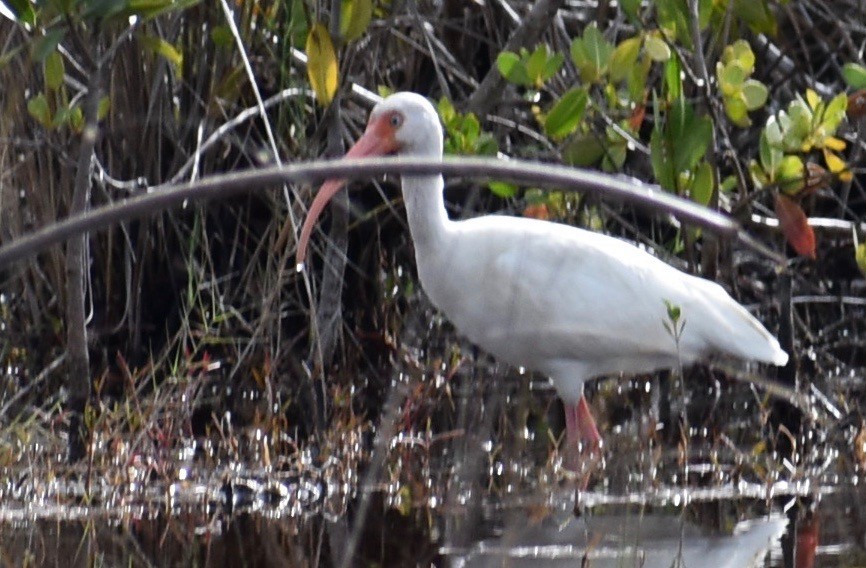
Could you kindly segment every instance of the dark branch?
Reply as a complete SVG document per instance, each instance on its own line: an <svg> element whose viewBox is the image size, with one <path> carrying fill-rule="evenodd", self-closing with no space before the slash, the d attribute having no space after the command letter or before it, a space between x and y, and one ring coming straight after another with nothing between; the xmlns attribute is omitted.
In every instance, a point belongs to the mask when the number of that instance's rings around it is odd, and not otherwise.
<svg viewBox="0 0 866 568"><path fill-rule="evenodd" d="M387 173L442 174L487 179L500 179L542 187L592 192L604 198L628 202L652 211L672 215L687 223L698 226L727 238L734 238L781 264L785 262L783 257L749 238L737 222L727 216L673 195L654 185L644 184L632 179L561 166L512 160L504 161L492 158L464 158L448 157L441 161L433 159L399 158L323 161L243 171L204 178L192 184L172 185L153 187L146 193L76 215L27 235L0 248L0 266L32 256L74 236L100 230L122 221L149 216L180 205L189 200L217 199L240 193L261 190L287 183L312 182L330 178L368 178Z"/></svg>

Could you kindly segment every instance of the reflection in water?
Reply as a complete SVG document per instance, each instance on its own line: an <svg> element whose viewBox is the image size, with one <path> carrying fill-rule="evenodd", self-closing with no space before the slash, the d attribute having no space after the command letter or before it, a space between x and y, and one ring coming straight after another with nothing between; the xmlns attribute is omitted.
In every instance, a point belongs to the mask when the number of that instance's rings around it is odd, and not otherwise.
<svg viewBox="0 0 866 568"><path fill-rule="evenodd" d="M440 362L418 364L426 373L399 373L381 419L389 428L345 414L318 444L296 442L282 427L278 437L267 429L227 425L217 436L179 437L171 443L141 443L110 432L93 440L94 462L71 468L62 462L62 442L48 437L16 442L17 461L0 468L0 556L36 565L67 565L70 559L104 565L175 564L272 566L337 564L349 548L355 549L354 565L536 566L540 565L645 566L713 566L807 567L858 563L857 544L866 532L862 453L839 452L864 437L859 424L786 436L787 451L780 456L765 418L766 400L748 385L714 377L685 377L690 399L661 394L683 392L680 385L653 378L601 381L593 395L607 432L604 462L579 500L580 516L574 517L573 479L562 470L558 447L560 411L546 382L518 373L504 375L481 364L450 366ZM686 412L686 423L670 420Z"/></svg>
<svg viewBox="0 0 866 568"><path fill-rule="evenodd" d="M540 523L524 522L509 522L508 530L498 537L480 542L462 554L454 554L455 566L478 567L507 565L516 567L527 566L574 566L587 559L592 567L640 566L644 568L669 568L673 566L712 566L718 568L741 568L755 565L764 558L785 531L787 519L779 515L738 522L728 535L707 534L698 526L676 514L619 515L603 513L575 519L566 514L554 515Z"/></svg>

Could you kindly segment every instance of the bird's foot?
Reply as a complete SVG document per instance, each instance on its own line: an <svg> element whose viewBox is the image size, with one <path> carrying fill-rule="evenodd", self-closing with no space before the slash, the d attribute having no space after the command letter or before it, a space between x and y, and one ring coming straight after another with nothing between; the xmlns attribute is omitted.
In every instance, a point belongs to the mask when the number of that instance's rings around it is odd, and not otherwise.
<svg viewBox="0 0 866 568"><path fill-rule="evenodd" d="M597 472L602 462L603 455L601 441L595 443L567 444L563 457L562 467L573 475L580 490L585 490L587 487L593 474Z"/></svg>

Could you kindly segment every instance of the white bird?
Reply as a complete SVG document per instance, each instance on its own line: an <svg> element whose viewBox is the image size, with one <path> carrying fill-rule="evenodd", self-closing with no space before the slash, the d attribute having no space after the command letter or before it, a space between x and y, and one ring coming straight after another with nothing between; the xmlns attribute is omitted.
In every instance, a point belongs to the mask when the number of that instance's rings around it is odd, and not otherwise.
<svg viewBox="0 0 866 568"><path fill-rule="evenodd" d="M783 366L789 358L774 337L718 284L682 272L625 241L562 224L527 218L491 215L460 221L449 220L444 204L442 175L402 175L402 189L421 285L432 303L445 314L462 334L501 361L549 375L566 409L567 443L576 448L581 440L597 447L601 437L583 394L585 381L618 373L648 372L685 365L718 354ZM442 129L435 109L423 96L403 91L390 96L373 108L365 133L347 153L347 157L394 154L441 159L443 148ZM327 203L344 184L344 180L329 180L322 186L310 208L299 238L297 253L298 266L303 265L312 228ZM663 325L669 320L666 301L679 307L686 323L678 343Z"/></svg>

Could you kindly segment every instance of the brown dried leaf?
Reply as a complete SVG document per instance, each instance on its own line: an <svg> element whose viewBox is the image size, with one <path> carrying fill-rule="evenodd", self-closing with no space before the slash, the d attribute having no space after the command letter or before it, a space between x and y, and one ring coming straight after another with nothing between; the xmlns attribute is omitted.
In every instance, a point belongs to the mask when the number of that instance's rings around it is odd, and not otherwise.
<svg viewBox="0 0 866 568"><path fill-rule="evenodd" d="M854 455L862 467L866 468L866 421L863 421L854 442Z"/></svg>
<svg viewBox="0 0 866 568"><path fill-rule="evenodd" d="M629 118L629 125L633 131L637 132L642 124L644 120L646 112L646 106L642 104L635 107L632 112L631 116Z"/></svg>
<svg viewBox="0 0 866 568"><path fill-rule="evenodd" d="M777 193L775 199L775 211L784 235L789 243L799 255L814 259L816 255L816 242L814 233L803 210L797 202L783 194Z"/></svg>
<svg viewBox="0 0 866 568"><path fill-rule="evenodd" d="M866 116L866 89L861 89L849 95L846 113L849 119L854 120Z"/></svg>
<svg viewBox="0 0 866 568"><path fill-rule="evenodd" d="M832 177L825 168L818 164L813 162L806 162L807 173L804 181L804 185L796 195L797 198L803 198L813 194L819 190L827 186Z"/></svg>

